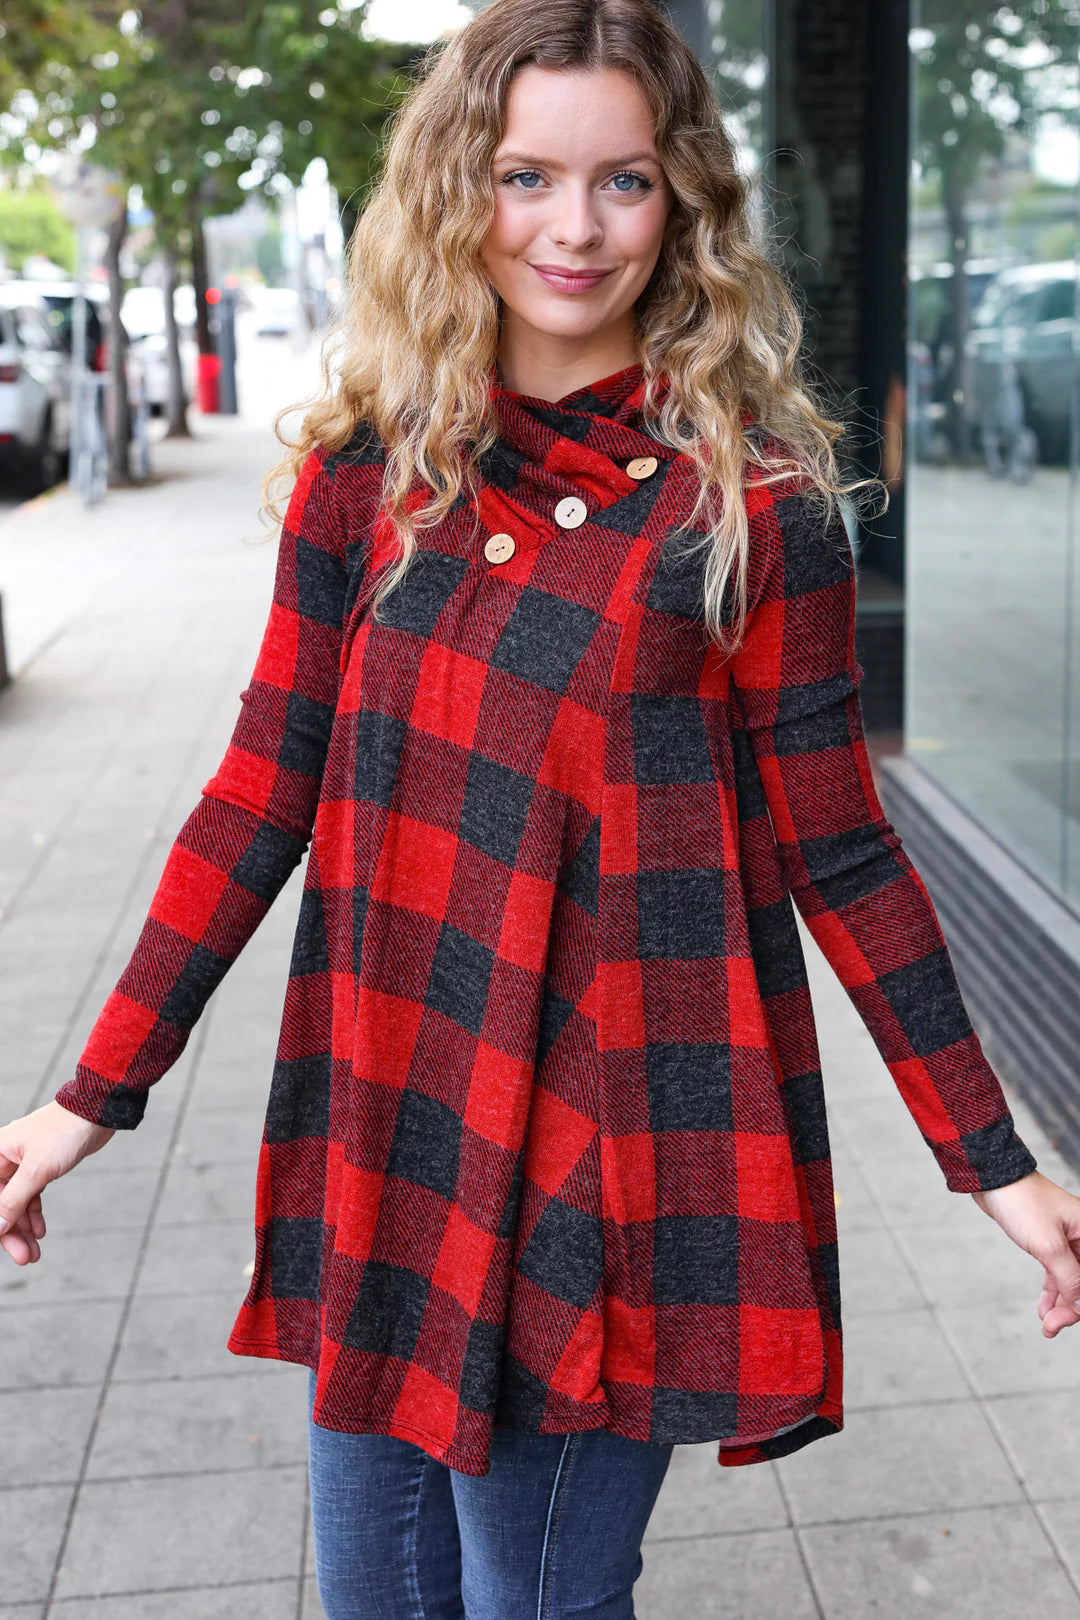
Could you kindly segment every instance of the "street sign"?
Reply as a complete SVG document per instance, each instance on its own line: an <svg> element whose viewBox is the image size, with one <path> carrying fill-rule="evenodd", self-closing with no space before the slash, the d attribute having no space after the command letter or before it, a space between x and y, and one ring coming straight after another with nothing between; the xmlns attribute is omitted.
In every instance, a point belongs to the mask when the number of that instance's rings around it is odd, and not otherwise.
<svg viewBox="0 0 1080 1620"><path fill-rule="evenodd" d="M57 170L49 179L58 210L76 227L106 228L118 218L126 204L126 186L121 178L101 165L84 157L69 153L65 154Z"/></svg>

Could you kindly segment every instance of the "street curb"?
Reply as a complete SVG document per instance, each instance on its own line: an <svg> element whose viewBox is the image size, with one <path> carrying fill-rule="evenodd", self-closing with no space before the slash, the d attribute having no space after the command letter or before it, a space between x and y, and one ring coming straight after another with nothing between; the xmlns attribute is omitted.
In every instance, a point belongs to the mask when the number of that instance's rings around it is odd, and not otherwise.
<svg viewBox="0 0 1080 1620"><path fill-rule="evenodd" d="M19 503L0 516L0 522L7 523L24 513L48 502L55 498L59 493L70 493L70 483L65 480L48 489Z"/></svg>

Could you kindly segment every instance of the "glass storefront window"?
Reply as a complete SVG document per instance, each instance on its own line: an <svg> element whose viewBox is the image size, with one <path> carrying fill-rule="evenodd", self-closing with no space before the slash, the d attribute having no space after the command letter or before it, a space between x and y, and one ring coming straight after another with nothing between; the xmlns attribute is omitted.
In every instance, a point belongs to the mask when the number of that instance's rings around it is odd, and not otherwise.
<svg viewBox="0 0 1080 1620"><path fill-rule="evenodd" d="M770 65L768 36L769 8L765 0L669 0L664 10L697 54L710 80L738 152L740 171L755 178L760 175L767 141Z"/></svg>
<svg viewBox="0 0 1080 1620"><path fill-rule="evenodd" d="M907 653L906 751L1036 875L1080 904L1080 652L1076 627L1077 393L1080 158L1080 13L1062 0L957 9L949 0L923 0L912 7L912 153L908 266Z"/></svg>

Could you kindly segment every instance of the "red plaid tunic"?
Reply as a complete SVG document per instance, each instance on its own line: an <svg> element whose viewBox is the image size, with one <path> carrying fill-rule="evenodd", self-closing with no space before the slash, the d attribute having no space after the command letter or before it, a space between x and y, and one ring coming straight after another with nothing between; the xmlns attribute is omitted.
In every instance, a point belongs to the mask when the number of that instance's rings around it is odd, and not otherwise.
<svg viewBox="0 0 1080 1620"><path fill-rule="evenodd" d="M466 1474L487 1472L492 1424L542 1433L606 1428L647 1441L716 1441L725 1466L774 1459L842 1427L842 1345L833 1184L819 1054L793 900L856 1005L951 1189L995 1188L1035 1168L969 1021L929 896L878 802L863 737L854 646L855 571L843 522L825 526L800 482L748 489L753 614L742 650L726 662L701 632L702 557L680 557L677 533L696 489L692 462L646 435L640 416L642 369L635 365L550 403L492 387L500 438L483 459L479 515L463 496L440 525L423 533L409 576L377 624L357 592L391 552L379 511L382 446L363 422L344 450L308 456L284 521L272 609L229 750L175 841L133 955L58 1101L103 1126L136 1127L152 1085L178 1057L205 1003L312 840L258 1165L255 1271L227 1343L236 1354L291 1360L317 1369L314 1420L334 1430L396 1434ZM584 502L586 521L564 529L553 512L567 495ZM505 561L488 561L484 543L497 532L516 543ZM645 456L658 465L636 479L625 468Z"/></svg>

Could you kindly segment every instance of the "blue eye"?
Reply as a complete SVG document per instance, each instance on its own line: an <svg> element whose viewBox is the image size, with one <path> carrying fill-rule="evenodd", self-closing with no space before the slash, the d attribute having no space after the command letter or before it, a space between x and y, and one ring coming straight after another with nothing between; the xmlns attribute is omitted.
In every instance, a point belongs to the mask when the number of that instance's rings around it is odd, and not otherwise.
<svg viewBox="0 0 1080 1620"><path fill-rule="evenodd" d="M650 191L654 188L654 183L646 177L636 171L619 171L611 178L615 181L629 179L638 183L637 187L617 187L618 192L623 195L631 195L634 189L639 189L643 193ZM535 191L539 189L537 185L524 183L527 177L539 180L539 171L532 169L511 172L502 178L501 184L508 186L519 180L523 181L522 190Z"/></svg>
<svg viewBox="0 0 1080 1620"><path fill-rule="evenodd" d="M643 192L653 189L653 182L646 177L635 171L621 171L612 178L616 180L627 178L638 181Z"/></svg>

